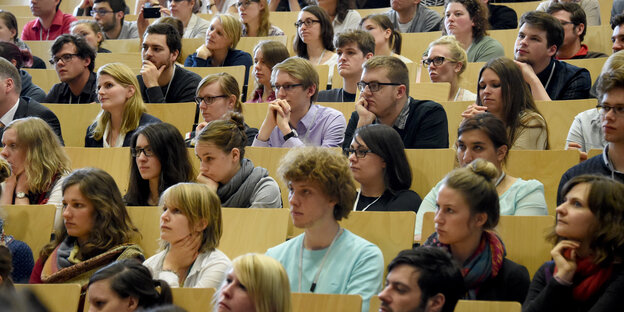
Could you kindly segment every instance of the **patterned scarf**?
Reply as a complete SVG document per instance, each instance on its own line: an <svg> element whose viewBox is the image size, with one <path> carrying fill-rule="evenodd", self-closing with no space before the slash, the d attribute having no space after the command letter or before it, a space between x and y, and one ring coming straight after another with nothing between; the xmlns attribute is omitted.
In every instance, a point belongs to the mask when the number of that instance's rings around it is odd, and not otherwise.
<svg viewBox="0 0 624 312"><path fill-rule="evenodd" d="M475 251L462 265L462 272L465 284L468 291L466 299L475 300L481 285L490 278L495 278L498 274L502 266L503 261L506 255L505 246L497 235L491 231L487 230L483 232L479 245ZM444 248L450 252L450 246L442 243L439 241L437 233L434 232L427 240L424 245L427 246L435 246Z"/></svg>
<svg viewBox="0 0 624 312"><path fill-rule="evenodd" d="M573 294L575 299L582 302L586 301L601 288L604 283L611 277L613 270L613 264L611 264L607 267L602 267L594 263L592 257L585 257L587 258L577 259L577 269L573 279L574 283ZM570 258L571 249L567 249L564 253L564 257ZM556 266L553 275L554 277L558 270Z"/></svg>

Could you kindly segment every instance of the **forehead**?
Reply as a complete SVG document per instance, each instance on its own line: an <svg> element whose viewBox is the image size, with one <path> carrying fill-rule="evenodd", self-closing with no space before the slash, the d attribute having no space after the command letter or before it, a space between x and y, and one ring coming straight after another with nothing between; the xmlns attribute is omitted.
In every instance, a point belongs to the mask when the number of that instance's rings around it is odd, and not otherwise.
<svg viewBox="0 0 624 312"><path fill-rule="evenodd" d="M468 207L466 200L461 192L450 187L445 183L440 187L437 198L437 203L440 205L445 204L449 204L457 208L462 207Z"/></svg>
<svg viewBox="0 0 624 312"><path fill-rule="evenodd" d="M213 143L211 142L198 142L195 147L195 151L197 155L210 154L218 153L219 152L223 153L224 152Z"/></svg>
<svg viewBox="0 0 624 312"><path fill-rule="evenodd" d="M140 133L137 137L136 144L137 147L141 147L144 146L149 145L149 141L146 137L145 135L141 134Z"/></svg>
<svg viewBox="0 0 624 312"><path fill-rule="evenodd" d="M365 20L362 24L363 27L369 27L371 26L376 28L380 26L373 20L369 18L370 19Z"/></svg>
<svg viewBox="0 0 624 312"><path fill-rule="evenodd" d="M166 35L162 34L146 34L146 36L144 42L145 45L156 46L167 47L166 39Z"/></svg>
<svg viewBox="0 0 624 312"><path fill-rule="evenodd" d="M364 68L362 75L362 80L366 80L368 82L372 81L376 81L380 82L383 80L387 80L388 78L386 69L382 67L377 67L379 68L369 69Z"/></svg>
<svg viewBox="0 0 624 312"><path fill-rule="evenodd" d="M17 141L17 133L15 129L14 128L10 128L5 131L4 132L2 136L2 141L9 142L13 142Z"/></svg>
<svg viewBox="0 0 624 312"><path fill-rule="evenodd" d="M80 23L82 24L77 24L72 28L72 32L75 31L84 31L93 32L90 26L84 23Z"/></svg>
<svg viewBox="0 0 624 312"><path fill-rule="evenodd" d="M443 44L436 44L438 45L434 45L429 51L429 56L446 56L450 55L450 51L447 45Z"/></svg>
<svg viewBox="0 0 624 312"><path fill-rule="evenodd" d="M587 200L588 196L589 196L590 186L588 183L579 183L570 189L566 195L566 197L571 198L577 198L583 200Z"/></svg>
<svg viewBox="0 0 624 312"><path fill-rule="evenodd" d="M287 72L281 70L277 70L275 77L275 82L278 83L300 83L300 81L291 75Z"/></svg>
<svg viewBox="0 0 624 312"><path fill-rule="evenodd" d="M499 81L500 79L498 75L492 70L489 68L485 68L481 74L480 79L482 81Z"/></svg>
<svg viewBox="0 0 624 312"><path fill-rule="evenodd" d="M337 48L337 49L344 50L354 50L358 52L361 52L357 44L357 42L350 42L346 43Z"/></svg>
<svg viewBox="0 0 624 312"><path fill-rule="evenodd" d="M97 81L98 85L109 82L112 83L117 83L117 81L111 76L107 74L100 74L99 76L98 74Z"/></svg>
<svg viewBox="0 0 624 312"><path fill-rule="evenodd" d="M297 181L290 181L289 180L288 185L294 188L308 188L320 191L322 190L320 186L317 182L310 180L299 180Z"/></svg>
<svg viewBox="0 0 624 312"><path fill-rule="evenodd" d="M458 2L452 2L448 4L445 10L445 12L450 12L461 11L467 13L468 13L465 6L462 4Z"/></svg>
<svg viewBox="0 0 624 312"><path fill-rule="evenodd" d="M622 25L618 25L614 28L613 33L614 36L619 35L620 35L624 34L624 27L621 26L624 25L624 24L620 24Z"/></svg>
<svg viewBox="0 0 624 312"><path fill-rule="evenodd" d="M222 28L222 24L220 19L218 18L213 18L210 25L212 26L210 27L217 28Z"/></svg>
<svg viewBox="0 0 624 312"><path fill-rule="evenodd" d="M299 20L312 19L317 19L315 15L309 12L305 11L301 11L298 16Z"/></svg>
<svg viewBox="0 0 624 312"><path fill-rule="evenodd" d="M199 94L203 96L214 96L221 92L221 88L218 82L214 81L205 85L200 91Z"/></svg>
<svg viewBox="0 0 624 312"><path fill-rule="evenodd" d="M470 130L464 132L459 136L458 140L463 142L465 144L471 144L482 143L490 145L493 145L493 143L486 133L484 131L480 130Z"/></svg>
<svg viewBox="0 0 624 312"><path fill-rule="evenodd" d="M602 104L607 104L613 106L624 106L624 88L620 87L617 87L610 90L603 95L601 101Z"/></svg>
<svg viewBox="0 0 624 312"><path fill-rule="evenodd" d="M366 144L361 138L360 136L354 136L353 140L352 140L351 144L353 147L357 147L368 148Z"/></svg>
<svg viewBox="0 0 624 312"><path fill-rule="evenodd" d="M94 9L107 9L112 10L112 9L109 3L105 1L103 1L101 2L95 3L93 6Z"/></svg>
<svg viewBox="0 0 624 312"><path fill-rule="evenodd" d="M420 294L420 289L418 283L420 273L415 267L406 264L402 264L395 267L388 273L387 278L388 283L400 283L409 286L412 290L416 290Z"/></svg>
<svg viewBox="0 0 624 312"><path fill-rule="evenodd" d="M525 23L520 27L519 32L523 33L528 36L535 36L539 37L543 39L546 39L547 35L546 31L539 28L531 25L527 23Z"/></svg>
<svg viewBox="0 0 624 312"><path fill-rule="evenodd" d="M560 11L556 11L551 14L554 17L560 20L570 21L571 17L571 13L567 11L563 10L558 10Z"/></svg>
<svg viewBox="0 0 624 312"><path fill-rule="evenodd" d="M56 55L71 54L75 54L77 51L77 49L74 43L70 42L66 43L62 46L62 47L56 54Z"/></svg>

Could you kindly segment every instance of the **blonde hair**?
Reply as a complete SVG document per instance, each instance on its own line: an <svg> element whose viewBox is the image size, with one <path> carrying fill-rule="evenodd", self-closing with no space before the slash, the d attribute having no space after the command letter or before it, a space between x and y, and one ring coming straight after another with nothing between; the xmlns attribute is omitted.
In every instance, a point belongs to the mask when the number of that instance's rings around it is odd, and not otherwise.
<svg viewBox="0 0 624 312"><path fill-rule="evenodd" d="M379 69L385 69L386 73L386 77L393 83L399 83L405 86L405 93L409 95L409 76L408 69L404 62L398 58L393 56L374 56L367 60L363 65L363 69L369 71Z"/></svg>
<svg viewBox="0 0 624 312"><path fill-rule="evenodd" d="M253 0L264 7L260 10L259 15L258 17L260 22L257 35L259 37L264 37L269 36L269 32L271 25L269 18L270 12L267 0ZM248 27L247 23L243 23L247 29Z"/></svg>
<svg viewBox="0 0 624 312"><path fill-rule="evenodd" d="M55 176L60 175L64 175L71 171L71 167L70 160L62 146L58 137L47 123L38 117L26 117L28 118L17 119L11 122L5 129L5 134L8 129L16 129L18 147L26 151L25 171L28 178L29 190L35 193L42 193L48 190Z"/></svg>
<svg viewBox="0 0 624 312"><path fill-rule="evenodd" d="M464 72L468 64L466 51L461 47L459 41L452 35L446 35L430 43L428 47L427 51L430 51L433 46L439 45L443 45L447 46L451 55L451 61L457 62L463 64L460 70L457 74L458 78Z"/></svg>
<svg viewBox="0 0 624 312"><path fill-rule="evenodd" d="M294 56L288 58L272 67L271 84L275 84L278 71L283 71L299 81L303 86L306 89L314 85L315 87L315 91L311 98L311 101L315 101L318 95L319 89L319 76L313 65L306 59L298 56Z"/></svg>
<svg viewBox="0 0 624 312"><path fill-rule="evenodd" d="M226 37L230 39L231 43L230 48L234 49L237 45L240 40L242 33L242 25L238 18L228 14L216 14L212 20L211 23L216 19L220 21L224 30Z"/></svg>
<svg viewBox="0 0 624 312"><path fill-rule="evenodd" d="M238 280L246 289L254 305L256 312L291 312L292 310L290 287L288 276L284 268L280 262L271 257L262 254L250 253L235 258L232 263L232 268ZM216 299L219 295L223 287L228 284L223 283L220 290L214 295Z"/></svg>
<svg viewBox="0 0 624 312"><path fill-rule="evenodd" d="M310 146L306 147L293 148L281 159L278 170L278 174L287 184L291 181L308 181L316 183L319 188L329 197L337 202L334 208L334 217L337 221L347 218L354 204L356 192L356 188L347 158L342 153L323 147L314 147Z"/></svg>
<svg viewBox="0 0 624 312"><path fill-rule="evenodd" d="M206 86L214 82L218 83L222 93L227 96L235 95L236 99L234 106L234 111L242 114L243 112L242 103L240 97L240 92L239 85L235 77L230 74L225 72L218 73L209 75L202 79L197 88L196 92L196 96L199 96L200 91Z"/></svg>
<svg viewBox="0 0 624 312"><path fill-rule="evenodd" d="M203 184L191 183L179 183L170 187L164 191L161 197L159 205L163 206L174 207L180 210L184 216L188 219L190 229L202 221L206 221L207 225L202 234L202 241L199 250L201 252L212 251L218 246L222 233L222 224L221 203L219 198L215 192ZM161 249L168 248L169 243L161 240Z"/></svg>
<svg viewBox="0 0 624 312"><path fill-rule="evenodd" d="M125 87L132 87L135 89L134 93L126 102L124 107L123 118L120 131L120 134L125 134L132 130L136 129L139 125L141 116L147 110L142 98L138 81L135 75L127 65L120 63L112 63L101 66L97 73L98 81L102 75L109 75L118 83ZM102 109L94 121L96 125L90 134L93 139L98 140L102 140L106 126L111 120L111 113Z"/></svg>

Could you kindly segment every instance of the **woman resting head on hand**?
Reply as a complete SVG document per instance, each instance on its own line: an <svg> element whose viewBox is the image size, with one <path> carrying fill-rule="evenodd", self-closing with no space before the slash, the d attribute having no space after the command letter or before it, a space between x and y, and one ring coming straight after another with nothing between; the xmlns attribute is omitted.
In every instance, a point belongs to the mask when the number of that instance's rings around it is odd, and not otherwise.
<svg viewBox="0 0 624 312"><path fill-rule="evenodd" d="M222 221L220 201L216 194L205 185L193 183L179 183L169 188L163 193L160 204L164 208L160 220L160 227L161 251L148 259L144 263L152 272L157 277L166 281L173 287L199 287L203 288L218 287L231 263L228 257L216 248L222 235Z"/></svg>

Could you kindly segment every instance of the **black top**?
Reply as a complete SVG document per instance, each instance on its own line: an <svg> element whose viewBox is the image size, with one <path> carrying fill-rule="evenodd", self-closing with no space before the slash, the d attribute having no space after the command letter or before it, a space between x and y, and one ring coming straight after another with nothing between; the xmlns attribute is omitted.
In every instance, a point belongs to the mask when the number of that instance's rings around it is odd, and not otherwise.
<svg viewBox="0 0 624 312"><path fill-rule="evenodd" d="M96 74L91 71L89 78L84 87L81 93L76 97L71 91L68 84L64 82L58 83L53 86L50 91L46 96L45 103L54 103L77 104L88 104L96 101L97 95Z"/></svg>
<svg viewBox="0 0 624 312"><path fill-rule="evenodd" d="M505 258L502 266L498 274L495 278L491 278L484 282L477 293L476 300L503 301L515 301L523 304L529 289L530 281L528 270L523 266Z"/></svg>
<svg viewBox="0 0 624 312"><path fill-rule="evenodd" d="M141 90L141 94L145 103L173 103L194 102L195 93L201 79L199 75L193 72L187 70L179 66L175 66L174 77L170 84L162 87L156 86L157 87L146 88L141 75L137 76Z"/></svg>
<svg viewBox="0 0 624 312"><path fill-rule="evenodd" d="M32 99L27 97L20 97L17 110L16 111L13 120L28 117L38 117L45 121L52 129L59 138L62 146L65 142L63 141L60 123L57 117L51 110ZM2 136L4 131L3 127L0 131L0 139Z"/></svg>
<svg viewBox="0 0 624 312"><path fill-rule="evenodd" d="M399 134L403 140L405 148L412 149L449 148L448 123L445 110L441 105L435 102L427 100L418 100L408 97L409 101L409 111L406 124L404 128L400 129L395 125L392 126ZM358 123L359 117L356 111L353 111L345 132L345 136L342 147L347 149L350 145Z"/></svg>
<svg viewBox="0 0 624 312"><path fill-rule="evenodd" d="M377 197L369 197L360 195L357 204L356 211L362 211L365 207L369 207L365 211L414 211L416 214L422 201L420 197L416 192L409 190L403 190L396 192L394 195L387 189L377 201Z"/></svg>
<svg viewBox="0 0 624 312"><path fill-rule="evenodd" d="M549 96L552 100L560 100L583 99L589 98L589 93L591 86L591 80L589 71L587 69L578 67L567 63L563 61L558 61L553 58L547 67L537 75Z"/></svg>
<svg viewBox="0 0 624 312"><path fill-rule="evenodd" d="M124 147L130 147L131 139L135 131L140 127L148 124L155 123L160 123L161 120L153 116L146 113L143 113L141 117L139 122L139 126L135 129L130 131L125 135L123 144L121 145ZM103 138L99 140L95 140L90 133L95 130L96 122L90 125L87 129L85 139L85 147L103 147Z"/></svg>
<svg viewBox="0 0 624 312"><path fill-rule="evenodd" d="M622 264L615 265L611 276L594 295L584 302L580 302L574 299L572 291L574 286L568 286L560 284L553 276L555 265L552 260L543 264L534 276L526 300L523 305L523 312L536 312L543 311L554 312L558 311L567 312L573 312L590 311L594 312L611 311L621 311L624 305L624 272Z"/></svg>
<svg viewBox="0 0 624 312"><path fill-rule="evenodd" d="M334 89L319 91L318 96L316 102L355 102L356 94L346 92L343 88Z"/></svg>
<svg viewBox="0 0 624 312"><path fill-rule="evenodd" d="M229 49L225 59L222 66L234 66L245 65L245 78L244 85L248 85L248 76L250 67L253 65L253 61L251 55L245 51L233 49ZM206 59L202 59L197 57L197 53L193 53L187 57L184 63L184 66L189 67L213 67L211 58Z"/></svg>
<svg viewBox="0 0 624 312"><path fill-rule="evenodd" d="M513 29L517 28L518 24L518 20L516 12L512 9L508 7L501 5L493 5L488 2L489 18L489 22L492 30L503 29Z"/></svg>

